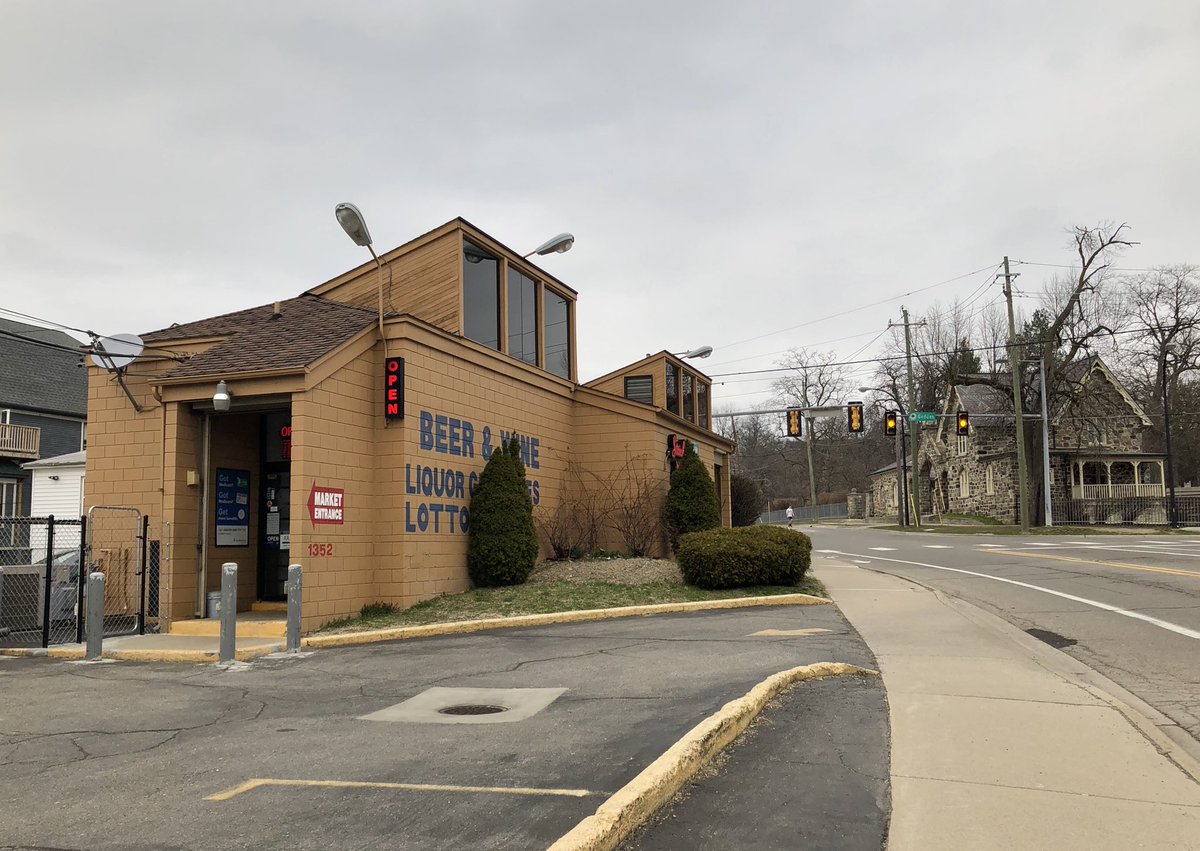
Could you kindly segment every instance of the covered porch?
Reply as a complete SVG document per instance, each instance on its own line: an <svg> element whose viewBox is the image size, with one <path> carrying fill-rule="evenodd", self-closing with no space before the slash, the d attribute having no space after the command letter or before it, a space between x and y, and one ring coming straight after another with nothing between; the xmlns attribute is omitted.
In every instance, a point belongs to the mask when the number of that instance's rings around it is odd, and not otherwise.
<svg viewBox="0 0 1200 851"><path fill-rule="evenodd" d="M1165 497L1165 461L1161 456L1143 457L1115 456L1096 457L1070 457L1071 483L1071 497L1075 499L1098 499L1136 497Z"/></svg>

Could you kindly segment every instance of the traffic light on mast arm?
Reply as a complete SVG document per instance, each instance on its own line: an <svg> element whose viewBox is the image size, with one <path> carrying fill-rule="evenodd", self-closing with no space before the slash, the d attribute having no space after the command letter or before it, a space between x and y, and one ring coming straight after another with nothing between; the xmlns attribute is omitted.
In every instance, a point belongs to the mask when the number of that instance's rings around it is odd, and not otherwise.
<svg viewBox="0 0 1200 851"><path fill-rule="evenodd" d="M848 429L850 433L860 433L864 431L863 412L863 404L860 402L852 402L847 404Z"/></svg>
<svg viewBox="0 0 1200 851"><path fill-rule="evenodd" d="M885 411L884 420L885 436L896 436L898 428L898 415L896 411Z"/></svg>
<svg viewBox="0 0 1200 851"><path fill-rule="evenodd" d="M959 411L957 414L957 434L961 436L965 436L969 434L969 414L965 411Z"/></svg>
<svg viewBox="0 0 1200 851"><path fill-rule="evenodd" d="M798 408L787 409L786 430L787 437L798 438L802 436L802 409Z"/></svg>

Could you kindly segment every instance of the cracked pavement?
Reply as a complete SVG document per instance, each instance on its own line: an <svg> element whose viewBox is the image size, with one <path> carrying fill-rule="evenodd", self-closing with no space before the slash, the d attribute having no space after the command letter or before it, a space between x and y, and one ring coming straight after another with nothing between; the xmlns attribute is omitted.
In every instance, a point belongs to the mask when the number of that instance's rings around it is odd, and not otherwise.
<svg viewBox="0 0 1200 851"><path fill-rule="evenodd" d="M833 606L780 607L658 616L510 630L325 650L303 658L267 658L244 668L117 663L83 665L40 659L11 659L0 665L0 846L106 850L143 848L534 848L547 846L653 761L691 727L772 673L820 660L873 666L871 654ZM549 707L523 722L470 726L360 721L358 717L406 700L433 686L484 688L567 687ZM254 778L589 790L588 797L360 788L262 787L220 802L204 800ZM816 702L777 727L802 740L809 736L805 720L819 709L837 714L840 696L821 685L809 693ZM830 630L820 635L750 637L759 630L814 628ZM815 786L846 770L833 763L807 778ZM867 770L887 776L885 748ZM874 722L887 724L879 687Z"/></svg>

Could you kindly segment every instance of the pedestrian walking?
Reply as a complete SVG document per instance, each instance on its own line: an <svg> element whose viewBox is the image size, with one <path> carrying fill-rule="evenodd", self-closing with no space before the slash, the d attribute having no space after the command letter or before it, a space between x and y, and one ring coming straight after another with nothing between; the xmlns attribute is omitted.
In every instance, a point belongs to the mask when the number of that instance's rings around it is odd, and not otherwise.
<svg viewBox="0 0 1200 851"><path fill-rule="evenodd" d="M789 505L786 509L785 514L787 522L788 527L791 527L794 515L793 508Z"/></svg>

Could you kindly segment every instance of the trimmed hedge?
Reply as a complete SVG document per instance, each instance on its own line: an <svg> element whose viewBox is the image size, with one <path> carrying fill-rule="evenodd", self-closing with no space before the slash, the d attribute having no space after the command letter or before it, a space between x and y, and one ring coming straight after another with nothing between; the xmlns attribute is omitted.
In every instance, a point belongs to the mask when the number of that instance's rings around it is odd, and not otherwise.
<svg viewBox="0 0 1200 851"><path fill-rule="evenodd" d="M762 585L797 585L811 565L811 540L807 535L777 526L751 526L728 529L719 529L692 533L682 536L677 554L677 561L687 583L700 588L712 590Z"/></svg>

